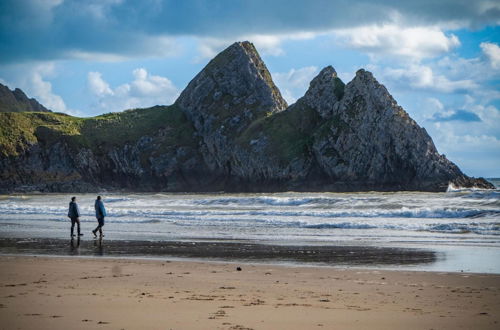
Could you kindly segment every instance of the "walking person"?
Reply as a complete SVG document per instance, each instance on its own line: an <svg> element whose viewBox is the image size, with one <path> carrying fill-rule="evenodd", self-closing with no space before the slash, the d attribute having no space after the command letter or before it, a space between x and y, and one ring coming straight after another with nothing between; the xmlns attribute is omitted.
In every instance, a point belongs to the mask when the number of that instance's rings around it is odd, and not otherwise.
<svg viewBox="0 0 500 330"><path fill-rule="evenodd" d="M76 202L76 197L72 197L71 200L69 204L68 216L71 220L71 237L74 237L74 229L75 223L77 226L77 232L78 236L83 236L83 235L80 230L80 222L79 218L81 214L77 203Z"/></svg>
<svg viewBox="0 0 500 330"><path fill-rule="evenodd" d="M96 217L98 221L98 226L91 232L93 233L95 237L97 237L96 232L99 231L101 239L104 236L102 230L103 225L104 227L104 217L107 215L101 196L97 196L97 198L95 202L95 207Z"/></svg>

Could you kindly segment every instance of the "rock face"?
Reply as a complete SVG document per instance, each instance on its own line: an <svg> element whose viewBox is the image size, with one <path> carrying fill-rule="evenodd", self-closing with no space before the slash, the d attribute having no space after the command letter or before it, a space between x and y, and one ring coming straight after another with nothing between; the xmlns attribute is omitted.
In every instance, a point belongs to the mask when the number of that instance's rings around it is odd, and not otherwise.
<svg viewBox="0 0 500 330"><path fill-rule="evenodd" d="M21 89L17 88L12 92L7 86L0 84L0 112L47 112L51 111L47 109L42 105L34 98L29 99Z"/></svg>
<svg viewBox="0 0 500 330"><path fill-rule="evenodd" d="M188 85L176 101L176 105L182 108L195 127L202 140L203 156L210 169L218 173L229 175L231 171L231 158L234 154L235 144L235 138L243 132L252 122L285 109L288 105L273 82L269 72L252 44L248 42L237 42L232 45L215 57Z"/></svg>
<svg viewBox="0 0 500 330"><path fill-rule="evenodd" d="M237 42L215 57L189 84L173 106L134 110L84 119L50 113L0 114L0 191L86 191L123 189L146 191L330 191L403 190L445 191L449 184L465 187L494 188L488 181L465 176L457 166L438 153L429 135L397 103L383 85L379 84L370 72L359 70L353 80L345 86L331 66L325 68L312 80L306 94L294 104L287 106L253 45L248 42Z"/></svg>
<svg viewBox="0 0 500 330"><path fill-rule="evenodd" d="M383 85L379 84L370 72L359 70L353 80L346 85L342 99L333 105L333 110L327 121L323 126L320 134L313 144L314 155L323 171L343 185L359 186L386 187L390 189L433 190L445 190L449 182L464 176L458 167L438 153L430 137L396 102Z"/></svg>

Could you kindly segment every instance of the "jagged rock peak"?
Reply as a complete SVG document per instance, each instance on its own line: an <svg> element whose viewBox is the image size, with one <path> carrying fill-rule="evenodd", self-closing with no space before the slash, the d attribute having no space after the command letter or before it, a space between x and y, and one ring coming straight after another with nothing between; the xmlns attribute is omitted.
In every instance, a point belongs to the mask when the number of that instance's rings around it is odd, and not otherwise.
<svg viewBox="0 0 500 330"><path fill-rule="evenodd" d="M358 103L362 99L365 105L364 109L372 111L377 110L381 111L388 110L393 114L396 114L408 118L408 114L398 105L396 101L388 91L384 85L379 83L371 72L360 68L356 73L355 77L346 86L344 95L345 98L344 103L349 104L353 102Z"/></svg>
<svg viewBox="0 0 500 330"><path fill-rule="evenodd" d="M22 90L18 88L12 91L6 86L0 83L0 112L48 112L50 111L41 104L34 98L28 98Z"/></svg>
<svg viewBox="0 0 500 330"><path fill-rule="evenodd" d="M229 66L233 69L240 69L238 72L243 75L241 77L243 80L247 74L257 81L265 82L271 91L278 110L284 110L287 106L287 102L283 99L279 90L275 85L269 72L254 45L248 41L234 43L219 54L207 65L207 69L218 69L217 66Z"/></svg>
<svg viewBox="0 0 500 330"><path fill-rule="evenodd" d="M288 106L275 85L267 68L252 43L246 41L234 43L216 56L206 66L188 85L175 102L188 111L210 107L211 102L221 102L228 103L232 106L236 105L251 106L266 112L273 112L283 110Z"/></svg>
<svg viewBox="0 0 500 330"><path fill-rule="evenodd" d="M337 76L335 69L331 66L327 66L321 70L321 72L312 80L308 89L304 97L306 104L317 111L323 118L327 118L331 117L334 105L343 98L345 84Z"/></svg>
<svg viewBox="0 0 500 330"><path fill-rule="evenodd" d="M392 99L392 97L384 85L379 82L374 76L371 72L363 69L359 69L356 74L352 81L347 84L350 85L354 85L358 91L363 92L363 91L368 92L374 92L383 94L387 96Z"/></svg>
<svg viewBox="0 0 500 330"><path fill-rule="evenodd" d="M196 75L176 101L176 105L184 112L195 128L203 143L203 156L209 167L215 171L222 171L229 172L232 168L227 164L233 156L233 152L237 146L233 138L242 133L251 123L272 113L279 112L287 108L287 103L282 97L280 92L273 82L270 74L255 48L250 42L236 42L224 50L208 63L202 71Z"/></svg>

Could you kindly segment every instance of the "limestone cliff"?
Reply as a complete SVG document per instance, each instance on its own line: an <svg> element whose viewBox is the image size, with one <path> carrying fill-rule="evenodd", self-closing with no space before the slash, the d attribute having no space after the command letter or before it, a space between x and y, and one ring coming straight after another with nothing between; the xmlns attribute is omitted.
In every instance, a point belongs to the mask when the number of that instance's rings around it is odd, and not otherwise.
<svg viewBox="0 0 500 330"><path fill-rule="evenodd" d="M306 94L294 104L287 106L254 46L248 42L237 42L219 54L189 83L174 105L132 110L90 118L79 118L53 113L0 113L0 191L87 191L120 189L146 191L277 191L289 190L306 191L409 190L445 191L449 183L465 187L494 188L488 181L465 176L457 166L438 153L429 135L397 103L384 87L367 71L359 70L353 80L345 86L331 66L325 68L312 80Z"/></svg>
<svg viewBox="0 0 500 330"><path fill-rule="evenodd" d="M226 49L209 62L207 66L192 80L181 94L175 104L183 110L191 121L202 140L201 150L207 164L214 172L228 175L231 171L231 160L235 147L235 138L239 135L253 122L261 118L278 112L286 108L287 104L274 84L270 74L253 45L248 42L237 42Z"/></svg>

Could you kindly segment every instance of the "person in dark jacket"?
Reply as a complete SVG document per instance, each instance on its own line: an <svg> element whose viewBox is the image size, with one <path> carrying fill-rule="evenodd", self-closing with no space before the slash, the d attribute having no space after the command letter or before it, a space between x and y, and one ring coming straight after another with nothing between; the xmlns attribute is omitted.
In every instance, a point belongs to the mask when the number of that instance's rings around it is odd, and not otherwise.
<svg viewBox="0 0 500 330"><path fill-rule="evenodd" d="M95 207L96 217L98 221L98 226L91 232L93 233L95 237L97 237L96 232L99 231L100 235L100 237L103 237L102 227L104 226L104 217L107 215L101 196L97 196L97 198L95 202Z"/></svg>
<svg viewBox="0 0 500 330"><path fill-rule="evenodd" d="M77 203L76 202L76 197L72 197L70 202L69 205L68 216L71 220L71 237L74 237L74 227L76 223L77 225L77 230L78 236L83 236L83 234L81 234L80 227L80 222L79 218L81 214Z"/></svg>

